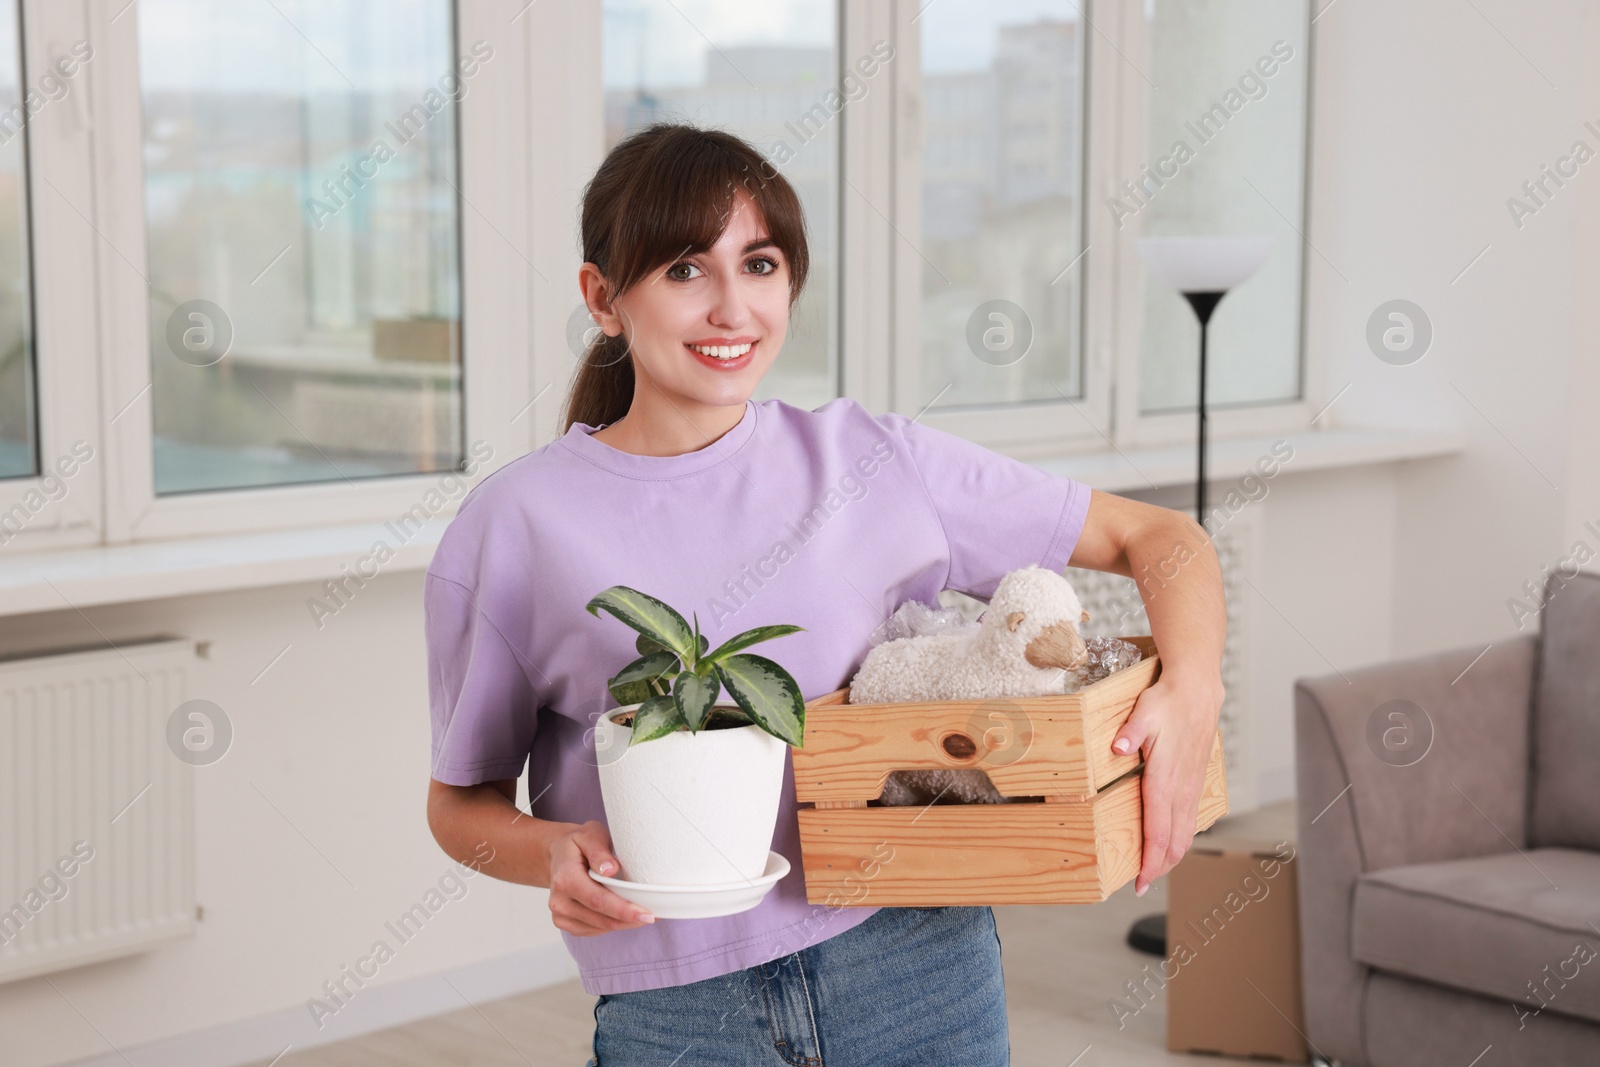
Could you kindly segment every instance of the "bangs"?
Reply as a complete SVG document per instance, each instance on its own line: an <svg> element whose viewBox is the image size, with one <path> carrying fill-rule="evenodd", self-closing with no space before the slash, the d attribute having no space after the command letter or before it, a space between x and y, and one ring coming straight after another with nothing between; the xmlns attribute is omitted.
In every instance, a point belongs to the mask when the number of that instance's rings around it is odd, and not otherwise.
<svg viewBox="0 0 1600 1067"><path fill-rule="evenodd" d="M644 152L621 194L615 216L617 231L607 243L613 251L613 263L597 264L622 293L658 268L665 267L683 256L707 252L723 236L741 191L749 195L759 218L758 223L783 254L790 279L791 302L798 297L808 267L802 208L792 188L771 163L737 139L706 136L717 131L684 130L684 135L659 138Z"/></svg>

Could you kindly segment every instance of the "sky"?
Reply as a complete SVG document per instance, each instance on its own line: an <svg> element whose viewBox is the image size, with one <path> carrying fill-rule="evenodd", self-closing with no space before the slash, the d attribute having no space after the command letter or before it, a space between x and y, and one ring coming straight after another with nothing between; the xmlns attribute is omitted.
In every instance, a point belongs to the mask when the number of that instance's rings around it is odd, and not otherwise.
<svg viewBox="0 0 1600 1067"><path fill-rule="evenodd" d="M147 88L273 89L298 92L349 89L346 78L362 88L431 85L449 68L450 0L139 0L137 7L142 75ZM835 41L835 0L605 0L603 7L603 75L607 89L638 86L641 61L646 84L662 87L699 83L710 45L788 44L825 48ZM1043 17L1077 22L1080 0L926 0L918 20L926 72L947 73L987 69L992 64L995 25L1031 22ZM216 47L218 28L226 28L225 47Z"/></svg>
<svg viewBox="0 0 1600 1067"><path fill-rule="evenodd" d="M639 84L641 33L645 49L643 64L647 86L665 87L700 83L707 48L771 43L824 47L834 43L834 0L637 0L606 0L604 7L605 88L633 88ZM992 63L995 25L1032 22L1044 17L1068 21L1078 20L1078 0L923 0L923 14L917 18L924 56L924 69L933 74L987 69Z"/></svg>
<svg viewBox="0 0 1600 1067"><path fill-rule="evenodd" d="M430 86L452 69L450 0L140 0L126 18L137 12L142 80L146 89L203 89L306 91L348 90L352 82L361 89Z"/></svg>

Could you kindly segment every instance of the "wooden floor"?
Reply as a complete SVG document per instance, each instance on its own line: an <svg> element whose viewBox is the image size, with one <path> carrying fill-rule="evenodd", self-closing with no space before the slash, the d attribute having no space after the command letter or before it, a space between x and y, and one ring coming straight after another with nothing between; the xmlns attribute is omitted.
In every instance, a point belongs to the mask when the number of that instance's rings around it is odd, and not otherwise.
<svg viewBox="0 0 1600 1067"><path fill-rule="evenodd" d="M1138 1067L1180 1063L1210 1067L1250 1064L1259 1067L1259 1061L1168 1053L1164 1048L1165 998L1161 993L1120 1028L1107 1003L1156 959L1126 947L1125 932L1134 918L1165 909L1164 879L1140 899L1133 896L1131 884L1102 904L1089 906L997 907L1014 1067ZM321 1048L291 1051L275 1067L581 1067L591 1056L594 999L574 981ZM1239 820L1223 820L1215 829L1219 832L1269 832L1292 839L1292 809L1281 804Z"/></svg>

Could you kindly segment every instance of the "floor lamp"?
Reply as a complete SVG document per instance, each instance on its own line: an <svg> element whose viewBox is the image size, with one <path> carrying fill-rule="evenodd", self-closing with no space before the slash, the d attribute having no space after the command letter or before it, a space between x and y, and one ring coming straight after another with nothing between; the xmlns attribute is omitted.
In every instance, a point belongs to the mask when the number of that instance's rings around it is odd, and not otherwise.
<svg viewBox="0 0 1600 1067"><path fill-rule="evenodd" d="M1145 237L1136 241L1137 252L1154 277L1176 290L1186 299L1200 323L1196 493L1196 520L1204 527L1206 512L1207 457L1207 336L1210 317L1226 293L1249 278L1265 263L1276 239L1270 236ZM1166 914L1156 913L1139 918L1131 927L1126 939L1132 948L1159 956L1166 956Z"/></svg>

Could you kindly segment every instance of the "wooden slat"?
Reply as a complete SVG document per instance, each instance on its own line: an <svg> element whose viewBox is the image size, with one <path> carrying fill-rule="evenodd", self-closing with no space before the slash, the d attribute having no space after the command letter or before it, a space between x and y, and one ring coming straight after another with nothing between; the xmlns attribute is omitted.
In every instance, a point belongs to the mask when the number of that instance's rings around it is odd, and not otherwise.
<svg viewBox="0 0 1600 1067"><path fill-rule="evenodd" d="M1142 860L1142 810L1139 774L1130 774L1113 783L1089 800L1051 803L945 804L838 809L802 808L798 813L808 903L834 906L925 906L979 904L1091 903L1101 901L1134 877ZM1215 734L1196 830L1210 827L1228 809L1220 730Z"/></svg>
<svg viewBox="0 0 1600 1067"><path fill-rule="evenodd" d="M1139 764L1138 752L1117 757L1108 747L1142 692L1159 677L1160 661L1148 634L1122 638L1142 647L1146 658L1076 693L986 700L849 704L847 687L808 702L803 747L793 750L796 796L802 802L859 801L880 798L888 774L896 770L980 769L986 773L1000 794L1011 797L1056 796L1085 799ZM969 742L970 758L958 758L945 749L945 740L953 734Z"/></svg>

